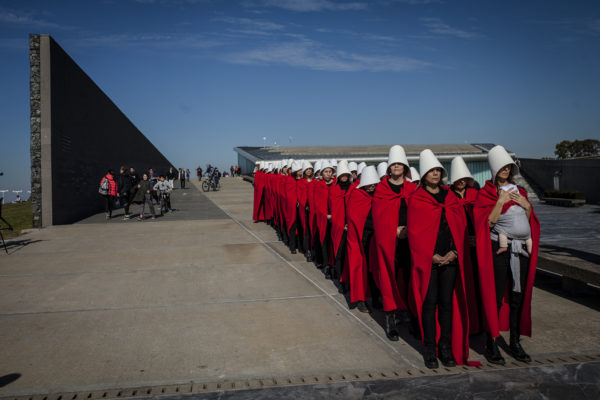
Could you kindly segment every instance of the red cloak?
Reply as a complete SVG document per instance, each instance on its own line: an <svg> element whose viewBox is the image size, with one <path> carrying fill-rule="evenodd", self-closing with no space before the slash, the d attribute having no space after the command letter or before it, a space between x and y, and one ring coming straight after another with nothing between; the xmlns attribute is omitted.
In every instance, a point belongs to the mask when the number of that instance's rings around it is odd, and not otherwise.
<svg viewBox="0 0 600 400"><path fill-rule="evenodd" d="M253 221L260 221L265 220L265 182L266 178L264 173L260 171L257 171L254 176L254 192L253 215Z"/></svg>
<svg viewBox="0 0 600 400"><path fill-rule="evenodd" d="M477 260L472 258L470 243L466 239L465 244L464 271L466 296L469 309L469 323L470 333L473 334L478 333L480 328L479 311L480 306L477 302L476 287L479 284L476 280L476 274L473 269L477 267ZM461 198L457 196L459 204L465 211L467 217L472 223L473 219L473 208L478 192L476 189L467 187L465 193L465 197Z"/></svg>
<svg viewBox="0 0 600 400"><path fill-rule="evenodd" d="M496 186L489 179L477 195L473 210L480 283L485 329L494 337L498 337L500 331L505 331L509 329L508 283L504 295L503 303L499 315L497 310L493 262L489 223L488 218L498 199L498 194ZM531 312L531 302L539 249L540 229L539 221L532 208L529 220L533 245L532 252L529 261L529 269L524 293L520 329L522 335L531 336L532 331ZM511 206L517 204L511 201L505 204L502 210L502 214ZM519 186L519 193L528 200L526 191Z"/></svg>
<svg viewBox="0 0 600 400"><path fill-rule="evenodd" d="M469 321L465 290L464 269L465 242L467 238L466 218L463 210L454 194L447 193L444 204L438 203L422 186L411 197L409 201L407 223L409 245L411 252L411 262L410 301L415 308L421 328L421 332L423 337L422 307L428 290L432 267L432 261L443 208L457 250L459 271L456 278L452 302L453 306L451 346L453 355L458 365L481 365L477 363L468 363L469 345ZM440 328L436 317L436 342L439 338Z"/></svg>
<svg viewBox="0 0 600 400"><path fill-rule="evenodd" d="M306 208L308 200L308 191L309 183L306 179L302 178L297 181L297 197L300 220L300 223L302 227L302 232L306 232Z"/></svg>
<svg viewBox="0 0 600 400"><path fill-rule="evenodd" d="M297 206L298 202L297 191L297 183L296 179L289 175L284 179L285 183L284 185L285 195L284 194L285 201L284 206L284 210L286 225L288 232L292 229L293 224L296 222L297 214Z"/></svg>
<svg viewBox="0 0 600 400"><path fill-rule="evenodd" d="M377 272L376 281L382 295L384 311L390 311L398 309L407 310L406 294L402 274L396 277L395 270L395 255L397 238L396 236L399 218L399 214L402 198L407 199L413 194L417 187L415 184L405 179L401 192L397 194L388 186L387 177L376 186L372 207L372 217L373 215L375 249L377 264Z"/></svg>
<svg viewBox="0 0 600 400"><path fill-rule="evenodd" d="M286 230L285 219L285 184L287 179L287 175L282 175L278 175L278 180L276 194L278 201L278 207L277 212L279 223L280 228L282 232Z"/></svg>
<svg viewBox="0 0 600 400"><path fill-rule="evenodd" d="M331 238L334 258L337 256L345 229L346 219L346 196L350 190L344 191L337 183L330 185L329 189L328 206L331 217Z"/></svg>
<svg viewBox="0 0 600 400"><path fill-rule="evenodd" d="M307 202L309 209L309 223L310 229L311 247L315 247L315 237L317 228L316 217L316 209L314 193L315 191L315 187L318 181L314 179L308 183L307 188Z"/></svg>
<svg viewBox="0 0 600 400"><path fill-rule="evenodd" d="M364 228L368 215L371 209L372 200L372 196L360 189L356 189L351 191L348 199L346 211L346 218L348 226L347 237L347 268L350 287L350 292L351 302L364 301L369 294L368 281L368 261L366 257L362 243Z"/></svg>
<svg viewBox="0 0 600 400"><path fill-rule="evenodd" d="M327 221L328 209L328 198L329 186L323 180L319 180L314 182L314 202L315 206L316 222L315 224L319 231L319 237L320 243L323 243L325 239L328 220ZM336 184L334 179L332 185Z"/></svg>

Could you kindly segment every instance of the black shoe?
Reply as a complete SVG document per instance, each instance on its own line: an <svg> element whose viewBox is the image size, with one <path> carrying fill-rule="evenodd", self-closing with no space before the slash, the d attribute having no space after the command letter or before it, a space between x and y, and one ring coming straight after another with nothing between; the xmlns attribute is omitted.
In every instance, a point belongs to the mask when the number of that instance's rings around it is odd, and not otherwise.
<svg viewBox="0 0 600 400"><path fill-rule="evenodd" d="M307 250L305 253L305 255L307 262L312 262L314 259L312 255L312 254L311 250Z"/></svg>
<svg viewBox="0 0 600 400"><path fill-rule="evenodd" d="M498 346L495 339L493 339L488 333L488 338L484 355L488 362L492 364L501 365L505 365L505 360L500 353Z"/></svg>
<svg viewBox="0 0 600 400"><path fill-rule="evenodd" d="M435 353L435 346L426 346L425 352L424 355L424 362L425 366L429 369L435 369L439 368L439 364Z"/></svg>
<svg viewBox="0 0 600 400"><path fill-rule="evenodd" d="M356 307L358 310L359 311L363 313L369 313L371 312L366 303L364 302L366 301L358 301Z"/></svg>
<svg viewBox="0 0 600 400"><path fill-rule="evenodd" d="M331 270L330 272L331 268L329 266L325 266L323 269L325 274L325 278L328 279L332 279Z"/></svg>
<svg viewBox="0 0 600 400"><path fill-rule="evenodd" d="M338 291L341 294L345 294L347 293L347 289L345 283L339 282Z"/></svg>
<svg viewBox="0 0 600 400"><path fill-rule="evenodd" d="M451 347L450 345L446 344L442 345L439 345L438 350L439 359L445 367L454 367L457 365L455 360L452 354Z"/></svg>
<svg viewBox="0 0 600 400"><path fill-rule="evenodd" d="M509 351L511 355L512 356L517 360L522 362L529 363L531 362L531 357L525 352L520 343L521 342L515 341L517 342L511 342L509 347Z"/></svg>
<svg viewBox="0 0 600 400"><path fill-rule="evenodd" d="M385 330L387 338L392 341L398 341L399 339L398 333L394 322L394 317L393 312L387 312L385 316Z"/></svg>
<svg viewBox="0 0 600 400"><path fill-rule="evenodd" d="M291 254L297 254L297 253L296 249L292 249L291 252Z"/></svg>

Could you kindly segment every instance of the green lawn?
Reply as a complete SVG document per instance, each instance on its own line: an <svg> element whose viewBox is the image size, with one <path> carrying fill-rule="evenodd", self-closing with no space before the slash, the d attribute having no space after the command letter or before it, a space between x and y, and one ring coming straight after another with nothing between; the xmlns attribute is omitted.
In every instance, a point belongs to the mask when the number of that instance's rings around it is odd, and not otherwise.
<svg viewBox="0 0 600 400"><path fill-rule="evenodd" d="M27 201L28 202L4 204L2 206L2 217L12 225L14 231L2 230L2 233L5 238L11 238L20 235L21 231L24 229L32 228L32 220L31 203ZM0 226L3 228L7 228L4 222L0 221Z"/></svg>

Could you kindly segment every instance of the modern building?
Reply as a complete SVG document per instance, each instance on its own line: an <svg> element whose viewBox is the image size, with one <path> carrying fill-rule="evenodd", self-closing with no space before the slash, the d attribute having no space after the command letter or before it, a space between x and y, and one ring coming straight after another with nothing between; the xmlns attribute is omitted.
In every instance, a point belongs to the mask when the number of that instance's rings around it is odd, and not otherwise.
<svg viewBox="0 0 600 400"><path fill-rule="evenodd" d="M375 165L380 162L387 160L389 149L392 145L377 145L375 146L320 146L258 147L242 146L234 148L238 155L238 164L242 169L242 173L251 173L254 168L256 161L277 161L283 159L305 159L311 162L321 159L330 159L354 161L359 162L363 161L370 165ZM418 169L419 152L427 148L432 150L449 173L451 161L455 156L462 156L475 180L482 186L490 176L490 172L487 160L487 153L496 144L463 144L450 144L402 145L405 150L410 164ZM514 159L514 153L509 152Z"/></svg>

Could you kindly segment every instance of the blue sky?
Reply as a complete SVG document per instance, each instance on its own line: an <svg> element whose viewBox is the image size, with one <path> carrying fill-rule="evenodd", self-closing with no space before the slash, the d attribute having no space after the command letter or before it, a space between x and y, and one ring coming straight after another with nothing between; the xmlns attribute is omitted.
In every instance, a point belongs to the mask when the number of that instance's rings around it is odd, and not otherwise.
<svg viewBox="0 0 600 400"><path fill-rule="evenodd" d="M0 1L0 172L0 189L29 189L29 82L28 33L50 33L128 117L174 164L191 169L209 162L225 168L237 161L232 148L239 145L261 145L265 136L268 144L290 145L381 144L491 142L504 145L521 157L553 156L554 146L558 141L600 137L600 5L599 1L304 0L260 0L234 1L189 0Z"/></svg>

